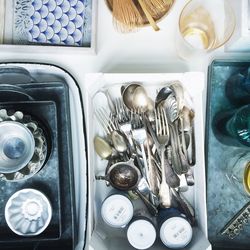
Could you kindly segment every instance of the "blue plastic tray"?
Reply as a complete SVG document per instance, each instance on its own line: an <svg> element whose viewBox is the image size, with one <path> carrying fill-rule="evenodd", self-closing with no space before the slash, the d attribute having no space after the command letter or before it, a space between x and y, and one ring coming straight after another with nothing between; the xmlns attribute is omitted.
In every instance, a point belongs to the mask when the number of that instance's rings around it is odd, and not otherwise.
<svg viewBox="0 0 250 250"><path fill-rule="evenodd" d="M248 199L240 194L237 189L234 188L226 177L226 172L231 159L238 154L249 151L250 149L234 146L227 144L220 139L220 134L215 126L215 120L219 113L228 112L238 107L234 105L228 100L225 94L225 86L227 81L230 76L244 70L248 69L250 66L250 61L234 61L214 60L210 66L208 75L207 106L206 137L206 163L207 185L207 201L208 223L208 232L209 240L212 244L214 249L250 249L250 243L249 239L250 231L250 225L244 227L244 229L239 236L231 240L226 237L221 235L220 231L231 218L247 203Z"/></svg>

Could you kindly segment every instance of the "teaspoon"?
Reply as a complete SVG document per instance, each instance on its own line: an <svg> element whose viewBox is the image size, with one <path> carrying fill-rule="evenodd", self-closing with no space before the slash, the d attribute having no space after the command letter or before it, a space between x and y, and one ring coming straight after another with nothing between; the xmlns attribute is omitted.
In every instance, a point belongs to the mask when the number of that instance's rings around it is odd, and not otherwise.
<svg viewBox="0 0 250 250"><path fill-rule="evenodd" d="M94 148L97 154L103 159L107 159L111 156L113 151L112 150L111 146L109 144L106 140L99 136L95 136L94 141Z"/></svg>

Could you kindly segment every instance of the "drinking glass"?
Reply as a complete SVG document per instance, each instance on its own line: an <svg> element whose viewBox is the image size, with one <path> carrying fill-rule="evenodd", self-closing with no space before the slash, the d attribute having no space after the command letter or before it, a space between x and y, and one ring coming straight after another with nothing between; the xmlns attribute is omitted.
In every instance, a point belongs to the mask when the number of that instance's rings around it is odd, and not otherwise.
<svg viewBox="0 0 250 250"><path fill-rule="evenodd" d="M226 174L229 180L233 185L241 194L245 196L250 197L250 153L246 152L248 153L242 153L234 157L229 161L227 170L227 174Z"/></svg>
<svg viewBox="0 0 250 250"><path fill-rule="evenodd" d="M176 43L177 49L177 54L184 59L191 59L194 57L199 57L222 46L229 40L233 33L235 28L235 16L233 11L227 0L190 0L184 7L180 15L179 20L179 27L177 39Z"/></svg>

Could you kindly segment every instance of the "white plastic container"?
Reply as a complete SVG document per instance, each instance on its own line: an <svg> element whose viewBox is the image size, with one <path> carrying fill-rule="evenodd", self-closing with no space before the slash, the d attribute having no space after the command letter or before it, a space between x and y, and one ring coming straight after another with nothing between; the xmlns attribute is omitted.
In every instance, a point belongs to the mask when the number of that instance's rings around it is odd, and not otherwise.
<svg viewBox="0 0 250 250"><path fill-rule="evenodd" d="M134 248L139 249L150 249L154 243L156 239L156 230L153 224L146 218L141 217L136 219L131 222L128 228L127 233L127 238L129 242Z"/></svg>
<svg viewBox="0 0 250 250"><path fill-rule="evenodd" d="M132 203L126 196L118 194L113 194L106 198L102 204L101 211L101 215L106 224L107 224L112 227L118 228L122 228L124 227L129 223L133 216L133 207Z"/></svg>
<svg viewBox="0 0 250 250"><path fill-rule="evenodd" d="M112 86L112 95L119 94L121 84L137 81L142 83L149 94L154 93L157 86L159 88L167 82L177 80L181 82L191 97L193 102L193 106L195 110L195 118L194 122L195 130L196 164L194 168L195 185L192 187L184 194L195 209L197 225L193 229L193 236L191 241L188 246L188 250L210 250L211 246L207 238L206 194L205 182L204 147L204 135L203 106L202 97L204 85L204 74L197 72L189 72L191 73L163 74L88 74L85 79L84 90L83 88L86 125L88 141L88 148L93 149L93 141L94 135L103 133L94 116L94 109L101 106L105 108L105 101L99 98L93 102L93 98L97 92L105 87ZM124 230L119 230L108 227L103 223L100 212L101 201L105 199L110 189L106 186L105 182L96 181L94 175L104 171L108 161L99 159L93 150L88 150L89 168L89 197L87 239L85 249L106 250L131 250L131 246L128 241ZM163 250L167 248L158 239L150 249L155 250Z"/></svg>

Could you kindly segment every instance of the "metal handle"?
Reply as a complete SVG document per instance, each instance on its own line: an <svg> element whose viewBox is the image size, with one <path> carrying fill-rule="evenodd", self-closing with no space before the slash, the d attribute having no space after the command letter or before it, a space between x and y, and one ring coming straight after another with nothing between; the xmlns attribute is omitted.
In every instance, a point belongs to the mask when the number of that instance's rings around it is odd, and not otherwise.
<svg viewBox="0 0 250 250"><path fill-rule="evenodd" d="M137 187L134 191L140 198L144 203L148 210L151 215L156 216L158 213L158 209L143 195L138 189Z"/></svg>
<svg viewBox="0 0 250 250"><path fill-rule="evenodd" d="M103 180L107 181L107 177L105 176L95 176L95 179L98 180Z"/></svg>

